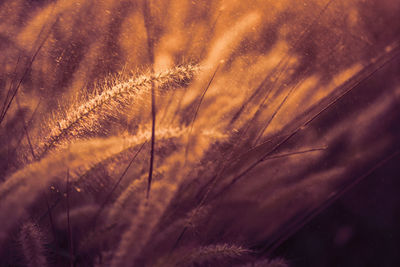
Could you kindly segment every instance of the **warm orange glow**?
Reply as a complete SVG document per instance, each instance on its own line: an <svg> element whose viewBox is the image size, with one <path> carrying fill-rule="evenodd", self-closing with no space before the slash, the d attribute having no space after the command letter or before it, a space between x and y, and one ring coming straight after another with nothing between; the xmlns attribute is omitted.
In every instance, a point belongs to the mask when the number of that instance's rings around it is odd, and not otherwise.
<svg viewBox="0 0 400 267"><path fill-rule="evenodd" d="M234 0L58 0L52 1L4 0L0 5L0 104L0 262L10 266L237 266L288 266L283 259L270 259L286 239L345 192L399 154L399 107L400 2L393 0L326 0L283 1L261 0L250 1ZM337 244L348 245L352 232L346 224Z"/></svg>

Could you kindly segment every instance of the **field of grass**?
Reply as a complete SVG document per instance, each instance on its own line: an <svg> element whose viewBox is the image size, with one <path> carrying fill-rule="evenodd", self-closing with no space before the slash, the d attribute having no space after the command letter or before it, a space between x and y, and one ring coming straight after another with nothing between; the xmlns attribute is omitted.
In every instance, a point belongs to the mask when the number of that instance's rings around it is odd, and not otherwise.
<svg viewBox="0 0 400 267"><path fill-rule="evenodd" d="M393 0L306 0L299 1L241 0L3 0L0 4L0 257L0 266L254 266L276 267L296 266L296 262L278 257L274 253L289 238L343 195L388 164L399 160L400 148L400 2Z"/></svg>

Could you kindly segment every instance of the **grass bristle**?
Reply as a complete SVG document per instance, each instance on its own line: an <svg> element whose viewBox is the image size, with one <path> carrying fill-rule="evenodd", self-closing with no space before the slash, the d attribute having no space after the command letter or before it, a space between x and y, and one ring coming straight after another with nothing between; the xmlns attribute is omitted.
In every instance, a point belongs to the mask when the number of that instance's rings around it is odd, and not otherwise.
<svg viewBox="0 0 400 267"><path fill-rule="evenodd" d="M19 240L22 248L22 252L24 256L26 266L32 267L41 266L45 267L48 266L46 255L46 248L45 250L46 239L44 235L41 231L38 226L31 222L27 222L22 225L19 235Z"/></svg>
<svg viewBox="0 0 400 267"><path fill-rule="evenodd" d="M76 0L29 1L2 0L0 6L0 218L0 266L105 266L120 267L143 266L247 266L286 267L292 263L301 266L334 264L346 266L348 262L358 266L377 265L385 259L384 265L400 266L392 254L398 226L393 222L400 179L389 180L400 171L395 163L400 154L399 80L400 60L400 2L395 0L325 0L280 1L104 0L100 1ZM317 216L330 216L323 211L333 208L335 216L324 220L321 227L303 227ZM360 200L352 189L366 181L367 198ZM378 239L380 246L370 247ZM317 255L308 246L319 249ZM389 238L381 230L392 233Z"/></svg>

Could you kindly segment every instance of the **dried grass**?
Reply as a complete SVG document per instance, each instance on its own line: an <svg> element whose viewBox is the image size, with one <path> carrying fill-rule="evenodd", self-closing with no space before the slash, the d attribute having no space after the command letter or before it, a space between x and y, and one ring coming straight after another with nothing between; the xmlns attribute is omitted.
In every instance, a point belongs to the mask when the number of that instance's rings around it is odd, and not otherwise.
<svg viewBox="0 0 400 267"><path fill-rule="evenodd" d="M31 2L10 0L0 4L0 16L10 15L0 25L2 45L9 56L0 55L4 62L0 70L8 89L0 94L3 105L1 115L1 150L0 219L0 249L6 265L17 265L21 254L10 245L18 230L24 262L29 266L209 266L288 266L283 259L270 260L273 251L291 234L353 184L358 183L369 169L386 156L398 153L396 129L390 128L397 121L393 113L398 104L399 86L386 68L392 68L400 50L395 25L391 25L383 37L375 35L356 18L366 18L357 1L325 1L307 0L305 5L296 2L190 1L81 1ZM394 82L378 92L366 86L365 101L353 97L363 91L363 82L372 83L381 76ZM363 33L356 45L348 40L349 29ZM44 243L40 229L52 232L53 240ZM367 38L377 38L374 46L364 46ZM350 15L348 20L338 20L338 13ZM382 129L382 135L370 131L371 127ZM28 218L38 223L27 222Z"/></svg>

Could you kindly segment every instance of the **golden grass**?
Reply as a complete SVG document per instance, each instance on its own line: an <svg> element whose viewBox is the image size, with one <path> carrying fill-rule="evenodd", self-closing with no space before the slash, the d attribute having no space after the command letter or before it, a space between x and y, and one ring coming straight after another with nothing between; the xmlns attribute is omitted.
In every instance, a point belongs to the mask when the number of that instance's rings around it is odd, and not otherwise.
<svg viewBox="0 0 400 267"><path fill-rule="evenodd" d="M20 260L29 266L235 266L286 266L286 261L268 259L276 247L314 213L344 191L349 184L389 153L398 139L390 132L399 89L389 71L400 52L395 26L387 22L387 31L379 35L361 22L368 17L382 17L372 5L357 0L345 1L190 1L183 0L153 1L122 0L33 2L8 0L0 5L2 48L0 74L6 89L1 94L1 154L2 165L0 191L0 246L5 264L18 265ZM365 80L372 84L380 74L394 82L378 92L365 85ZM18 230L23 249L14 249L11 245ZM389 18L393 17L391 10L400 9L399 5L381 7ZM363 92L366 100L357 100L353 94ZM375 126L383 131L382 137L370 129ZM48 239L39 238L40 229L44 229Z"/></svg>

